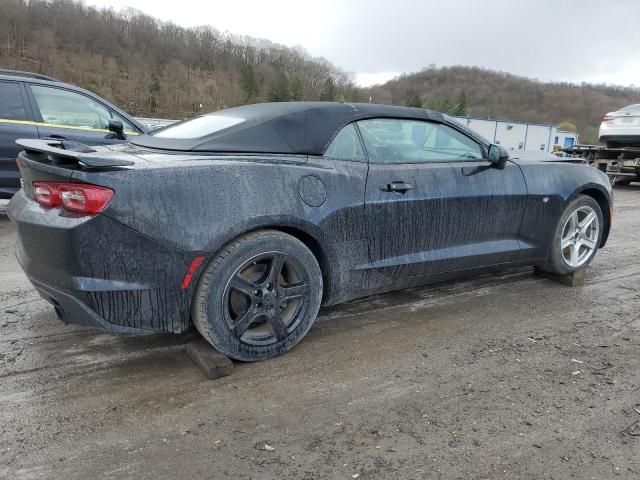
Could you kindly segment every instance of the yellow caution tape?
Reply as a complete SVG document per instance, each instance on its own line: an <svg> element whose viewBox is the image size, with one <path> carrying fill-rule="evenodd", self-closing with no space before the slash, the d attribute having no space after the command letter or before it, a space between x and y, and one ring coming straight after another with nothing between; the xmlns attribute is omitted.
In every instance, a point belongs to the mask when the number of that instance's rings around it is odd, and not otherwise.
<svg viewBox="0 0 640 480"><path fill-rule="evenodd" d="M9 123L25 125L40 126L57 128L81 130L86 131L97 132L114 133L107 129L99 129L88 127L76 126L72 126L53 124L23 120L5 119L0 119L0 123ZM125 131L124 133L127 135L139 135L139 133Z"/></svg>

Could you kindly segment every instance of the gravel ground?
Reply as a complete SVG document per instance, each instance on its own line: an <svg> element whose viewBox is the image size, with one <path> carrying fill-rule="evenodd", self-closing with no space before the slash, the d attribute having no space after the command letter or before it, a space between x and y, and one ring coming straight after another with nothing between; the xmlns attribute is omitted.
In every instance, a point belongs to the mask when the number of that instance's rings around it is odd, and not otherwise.
<svg viewBox="0 0 640 480"><path fill-rule="evenodd" d="M15 230L2 214L0 220L0 479L155 479L159 478L328 479L354 478L445 479L577 479L640 478L640 241L640 187L616 188L615 226L608 244L591 265L584 287L568 288L523 270L373 297L325 310L304 341L286 356L256 364L235 364L233 376L208 382L184 354L185 337L157 336L120 337L59 324L51 307L37 296L14 260Z"/></svg>

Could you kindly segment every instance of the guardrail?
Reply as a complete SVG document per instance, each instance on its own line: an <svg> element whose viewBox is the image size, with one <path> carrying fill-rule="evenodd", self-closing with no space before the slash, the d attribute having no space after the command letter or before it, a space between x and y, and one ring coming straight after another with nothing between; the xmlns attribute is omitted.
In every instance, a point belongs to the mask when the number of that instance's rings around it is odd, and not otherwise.
<svg viewBox="0 0 640 480"><path fill-rule="evenodd" d="M133 117L138 121L146 125L152 129L156 129L170 125L179 121L180 120L168 119L157 118L141 117Z"/></svg>

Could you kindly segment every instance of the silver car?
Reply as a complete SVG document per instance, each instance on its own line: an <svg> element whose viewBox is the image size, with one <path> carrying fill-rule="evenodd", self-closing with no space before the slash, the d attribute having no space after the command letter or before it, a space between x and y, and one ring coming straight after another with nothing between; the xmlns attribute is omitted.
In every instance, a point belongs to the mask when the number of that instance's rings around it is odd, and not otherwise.
<svg viewBox="0 0 640 480"><path fill-rule="evenodd" d="M599 139L609 147L632 146L640 146L640 104L629 105L614 112L607 113L602 120L599 131Z"/></svg>

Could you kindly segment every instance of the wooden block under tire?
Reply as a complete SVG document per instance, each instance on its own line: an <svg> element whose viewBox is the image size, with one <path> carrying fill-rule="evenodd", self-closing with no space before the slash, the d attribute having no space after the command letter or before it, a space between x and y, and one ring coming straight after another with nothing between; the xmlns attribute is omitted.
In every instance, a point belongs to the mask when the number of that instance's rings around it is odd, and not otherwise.
<svg viewBox="0 0 640 480"><path fill-rule="evenodd" d="M554 281L571 287L584 286L586 268L582 268L571 273L562 275L546 272L534 266L534 273L540 276Z"/></svg>
<svg viewBox="0 0 640 480"><path fill-rule="evenodd" d="M197 339L186 344L186 353L204 374L210 379L214 379L231 375L233 368L233 363L228 357L220 353L216 350L208 343L202 339Z"/></svg>

